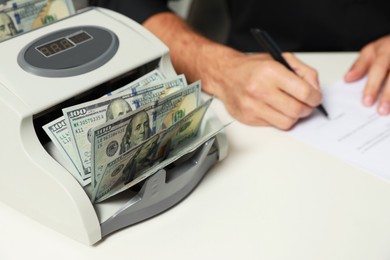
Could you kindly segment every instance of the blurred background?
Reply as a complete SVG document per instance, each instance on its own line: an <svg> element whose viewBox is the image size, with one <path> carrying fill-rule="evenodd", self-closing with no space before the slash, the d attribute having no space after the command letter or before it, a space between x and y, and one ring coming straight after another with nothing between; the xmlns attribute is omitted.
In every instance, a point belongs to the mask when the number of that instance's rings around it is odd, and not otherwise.
<svg viewBox="0 0 390 260"><path fill-rule="evenodd" d="M226 40L227 33L229 29L229 18L227 14L227 8L224 0L170 0L168 4L172 10L187 21L196 31L205 36L218 42L224 43ZM76 10L78 10L88 6L88 0L73 0Z"/></svg>

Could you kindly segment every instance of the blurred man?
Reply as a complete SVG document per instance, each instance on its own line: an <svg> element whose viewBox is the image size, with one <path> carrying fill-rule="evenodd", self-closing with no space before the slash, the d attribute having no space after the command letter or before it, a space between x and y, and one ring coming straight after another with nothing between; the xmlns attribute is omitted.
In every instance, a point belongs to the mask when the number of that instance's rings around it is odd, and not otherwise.
<svg viewBox="0 0 390 260"><path fill-rule="evenodd" d="M294 1L278 0L223 0L227 8L230 24L226 45L211 40L194 31L185 21L167 8L167 0L134 0L130 1L110 0L95 0L94 4L113 9L141 23L164 42L169 47L172 62L177 72L185 74L190 83L201 78L204 91L221 99L232 116L243 123L251 125L270 125L285 130L290 129L299 119L309 116L321 102L322 96L317 71L301 61L290 52L361 51L358 59L345 76L345 81L352 82L368 74L368 78L361 102L366 106L377 105L379 115L390 115L390 0L363 0L359 1L345 0L330 1L326 0L298 0ZM250 29L255 27L267 30L284 52L283 56L295 72L291 72L267 54L257 52L263 51L250 33ZM250 56L246 53L256 53Z"/></svg>

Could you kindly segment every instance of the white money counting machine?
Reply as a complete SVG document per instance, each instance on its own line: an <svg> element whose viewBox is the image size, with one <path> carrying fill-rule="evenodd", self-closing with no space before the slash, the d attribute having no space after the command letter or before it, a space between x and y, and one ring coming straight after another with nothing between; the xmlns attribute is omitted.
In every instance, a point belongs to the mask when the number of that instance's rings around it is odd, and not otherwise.
<svg viewBox="0 0 390 260"><path fill-rule="evenodd" d="M70 173L49 152L50 141L41 126L61 116L62 108L97 98L128 83L157 68L169 77L176 75L169 58L169 49L153 35L140 25L124 16L109 10L98 8L89 8L65 19L0 42L0 116L2 123L0 138L1 145L0 201L12 207L47 226L85 244L93 244L112 232L139 222L161 213L179 202L193 190L210 167L227 156L227 142L224 134L219 132L190 154L183 163L173 163L167 167L158 171L142 182L138 190L128 190L101 203L92 204L87 189L82 187ZM211 114L205 119L213 124L222 124L215 115Z"/></svg>

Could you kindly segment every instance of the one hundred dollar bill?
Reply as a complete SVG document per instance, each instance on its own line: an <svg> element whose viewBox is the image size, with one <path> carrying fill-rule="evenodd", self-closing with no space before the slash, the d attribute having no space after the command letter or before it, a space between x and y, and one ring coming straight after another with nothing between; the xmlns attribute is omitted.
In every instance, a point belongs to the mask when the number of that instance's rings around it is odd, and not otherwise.
<svg viewBox="0 0 390 260"><path fill-rule="evenodd" d="M199 105L200 99L201 85L201 81L196 81L185 88L170 95L170 98L161 99L156 101L155 110L153 115L154 119L153 132L155 133L169 127L177 122L190 112L195 109Z"/></svg>
<svg viewBox="0 0 390 260"><path fill-rule="evenodd" d="M147 88L145 88L139 91L132 91L127 94L119 94L112 96L105 97L100 99L87 102L63 109L63 113L65 117L66 123L69 127L69 132L71 137L71 141L78 157L82 165L83 169L83 178L91 176L91 142L92 128L93 128L106 122L135 110L144 105L150 103L175 90L185 87L187 83L184 75L180 75L173 79L164 81L163 81Z"/></svg>
<svg viewBox="0 0 390 260"><path fill-rule="evenodd" d="M200 82L196 82L161 99L142 107L135 111L124 116L95 127L92 131L92 152L91 161L92 181L94 188L98 183L101 175L104 171L107 164L115 158L124 153L128 150L142 142L161 129L169 127L178 121L197 107L199 102L199 97L201 90Z"/></svg>
<svg viewBox="0 0 390 260"><path fill-rule="evenodd" d="M116 192L120 188L127 184L132 178L134 174L138 167L147 167L158 161L154 160L150 160L148 157L151 151L154 147L158 141L160 135L156 134L141 144L132 148L132 149L121 155L112 161L108 163L105 173L95 187L92 185L92 202L102 199L103 197L108 198L112 192Z"/></svg>
<svg viewBox="0 0 390 260"><path fill-rule="evenodd" d="M76 164L76 155L74 151L73 147L70 141L69 133L65 121L64 117L61 117L53 121L48 124L44 125L43 128L57 149L63 159L65 165L64 166L76 179L82 186L84 186L91 182L89 180L83 180L81 172L81 165Z"/></svg>
<svg viewBox="0 0 390 260"><path fill-rule="evenodd" d="M133 147L129 150L117 157L107 164L99 181L93 189L92 201L99 202L104 200L122 191L131 187L167 165L159 164L161 160L169 158L171 153L174 154L175 149L183 149L184 145L189 145L192 140L197 137L202 121L207 110L211 103L212 98L198 107L186 116L170 127L150 137L140 144ZM190 145L189 148L193 149L194 145Z"/></svg>
<svg viewBox="0 0 390 260"><path fill-rule="evenodd" d="M122 93L130 93L136 91L140 91L157 82L165 80L165 78L161 72L157 69L155 69L134 81L122 87L107 94L107 96L110 96Z"/></svg>
<svg viewBox="0 0 390 260"><path fill-rule="evenodd" d="M105 174L103 179L96 188L93 189L92 198L93 202L100 198L108 196L115 189L119 186L122 186L125 181L125 175L122 173L128 171L125 169L128 164L129 166L140 149L140 147L136 147L138 148L133 149L127 153L110 162L107 168L111 170L109 174Z"/></svg>
<svg viewBox="0 0 390 260"><path fill-rule="evenodd" d="M204 116L213 99L211 98L205 102L201 105L195 110L185 117L176 124L172 125L169 129L164 135L160 141L159 146L156 152L158 158L169 158L173 152L178 151L184 146L186 145L197 136Z"/></svg>
<svg viewBox="0 0 390 260"><path fill-rule="evenodd" d="M7 2L0 8L0 41L11 37L20 33L26 32L52 22L66 17L75 13L73 1L69 0L12 0Z"/></svg>

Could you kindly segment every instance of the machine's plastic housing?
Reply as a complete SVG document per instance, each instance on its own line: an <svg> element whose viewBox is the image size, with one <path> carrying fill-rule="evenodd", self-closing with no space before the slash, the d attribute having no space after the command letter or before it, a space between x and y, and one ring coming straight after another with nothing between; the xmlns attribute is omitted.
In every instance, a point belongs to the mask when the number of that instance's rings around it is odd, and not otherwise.
<svg viewBox="0 0 390 260"><path fill-rule="evenodd" d="M176 75L170 61L168 48L153 35L140 25L128 18L115 12L99 8L91 8L65 19L4 41L0 43L0 117L3 123L0 132L0 154L2 169L0 173L0 200L43 224L85 244L94 244L104 236L116 230L148 218L169 208L186 196L197 184L206 172L215 162L224 158L227 153L227 144L225 136L221 133L204 143L185 164L169 170L162 169L144 181L143 186L140 191L130 196L128 192L97 205L92 204L86 191L65 168L60 165L48 152L45 148L47 140L42 130L42 126L59 116L63 107L93 99L158 67L167 76ZM103 65L93 70L76 76L58 77L48 77L36 75L22 69L17 62L18 53L30 42L51 32L79 25L107 28L115 33L119 41L119 47L115 55ZM172 175L166 180L166 172ZM218 120L214 116L209 120Z"/></svg>

